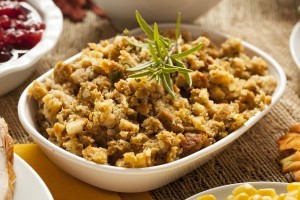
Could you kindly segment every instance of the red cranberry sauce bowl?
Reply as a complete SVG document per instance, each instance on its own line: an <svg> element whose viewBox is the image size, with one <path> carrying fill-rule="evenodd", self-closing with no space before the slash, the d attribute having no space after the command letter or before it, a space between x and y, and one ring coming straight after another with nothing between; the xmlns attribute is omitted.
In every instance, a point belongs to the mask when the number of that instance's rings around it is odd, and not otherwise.
<svg viewBox="0 0 300 200"><path fill-rule="evenodd" d="M13 59L17 58L25 53L32 48L41 40L43 32L45 29L45 24L41 22L43 21L38 13L32 6L25 2L9 1L0 1L0 64Z"/></svg>

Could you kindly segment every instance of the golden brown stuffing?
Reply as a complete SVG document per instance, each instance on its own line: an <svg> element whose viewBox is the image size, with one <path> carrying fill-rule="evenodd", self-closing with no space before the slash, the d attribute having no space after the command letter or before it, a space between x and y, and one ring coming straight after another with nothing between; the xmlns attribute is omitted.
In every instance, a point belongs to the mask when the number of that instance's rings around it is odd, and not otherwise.
<svg viewBox="0 0 300 200"><path fill-rule="evenodd" d="M29 91L30 95L38 101L39 107L37 118L42 134L58 146L86 159L97 163L123 167L148 167L168 163L189 155L221 139L239 128L252 116L271 103L271 96L276 86L275 78L267 74L267 63L261 58L247 56L243 51L243 47L240 39L234 38L228 39L219 48L206 37L200 37L191 42L181 41L182 51L190 49L201 42L205 44L203 48L182 60L191 70L192 85L190 88L183 74L173 73L172 75L175 98L166 92L162 86L154 80L150 81L145 77L136 79L127 77L130 73L125 69L150 61L151 57L148 49L134 46L128 42L128 36L118 36L113 40L102 41L98 44L89 44L88 48L83 51L81 57L69 64L60 62L55 66L53 76L48 78L43 82L35 82ZM144 43L142 39L130 37L130 40L136 43ZM182 38L189 38L189 33Z"/></svg>

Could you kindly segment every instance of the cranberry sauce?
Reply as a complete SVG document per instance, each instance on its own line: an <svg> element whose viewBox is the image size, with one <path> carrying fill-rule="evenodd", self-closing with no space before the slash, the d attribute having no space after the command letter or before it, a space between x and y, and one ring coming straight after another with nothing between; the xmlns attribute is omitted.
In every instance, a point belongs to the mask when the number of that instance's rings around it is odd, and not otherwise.
<svg viewBox="0 0 300 200"><path fill-rule="evenodd" d="M43 24L41 18L37 12L32 6L25 2L9 1L0 1L0 63L8 61L12 56L12 52L14 49L21 50L28 50L32 48L41 40L43 32L45 28L45 24Z"/></svg>

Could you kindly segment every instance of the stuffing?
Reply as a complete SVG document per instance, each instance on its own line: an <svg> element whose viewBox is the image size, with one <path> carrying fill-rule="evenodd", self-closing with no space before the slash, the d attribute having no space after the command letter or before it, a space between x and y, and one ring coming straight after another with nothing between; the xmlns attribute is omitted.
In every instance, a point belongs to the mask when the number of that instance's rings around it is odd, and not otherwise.
<svg viewBox="0 0 300 200"><path fill-rule="evenodd" d="M104 40L98 44L90 43L87 49L83 50L81 56L71 63L59 62L54 68L54 73L43 82L35 81L29 90L29 94L37 101L39 108L37 114L37 123L43 136L60 147L89 161L100 164L132 168L149 167L172 162L196 152L227 136L242 126L251 117L271 103L271 96L275 89L277 84L273 76L268 75L268 65L261 57L248 57L239 38L230 38L218 47L207 38L202 36L192 42L190 34L186 34L180 41L182 51L188 50L197 44L204 43L203 48L181 60L193 71L190 73L192 82L190 87L184 75L177 72L171 73L175 98L171 96L160 83L145 76L140 78L128 78L131 73L127 69L149 61L152 58L148 49L135 46L131 43L144 44L143 37L136 38L127 36L118 36L113 40Z"/></svg>

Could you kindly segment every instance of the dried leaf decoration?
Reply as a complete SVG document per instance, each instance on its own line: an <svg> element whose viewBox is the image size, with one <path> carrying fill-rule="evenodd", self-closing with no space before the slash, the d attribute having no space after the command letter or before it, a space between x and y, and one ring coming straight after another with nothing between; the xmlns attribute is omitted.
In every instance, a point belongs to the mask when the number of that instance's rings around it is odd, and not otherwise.
<svg viewBox="0 0 300 200"><path fill-rule="evenodd" d="M86 15L86 9L90 9L92 11L97 15L100 17L105 18L107 17L104 11L99 7L91 0L54 0L54 2L61 10L64 15L64 16L68 17L72 20L78 22L78 21L82 21Z"/></svg>
<svg viewBox="0 0 300 200"><path fill-rule="evenodd" d="M293 149L299 151L300 151L300 131L299 133L289 132L281 137L278 142L279 142L279 146L281 152L282 151Z"/></svg>
<svg viewBox="0 0 300 200"><path fill-rule="evenodd" d="M295 125L290 128L290 129L287 134L283 135L278 141L279 147L280 152L284 155L285 155L285 158L284 158L280 161L282 165L282 172L285 173L289 173L289 172L293 173L295 182L296 181L300 181L300 125Z"/></svg>

